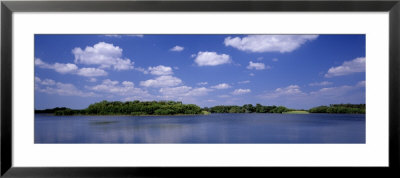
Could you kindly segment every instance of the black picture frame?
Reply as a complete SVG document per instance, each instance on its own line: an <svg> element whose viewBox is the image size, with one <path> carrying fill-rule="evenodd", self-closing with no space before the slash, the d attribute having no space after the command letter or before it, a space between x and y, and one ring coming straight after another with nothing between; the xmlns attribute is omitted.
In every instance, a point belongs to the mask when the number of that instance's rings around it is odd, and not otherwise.
<svg viewBox="0 0 400 178"><path fill-rule="evenodd" d="M319 0L285 1L265 0L261 1L1 1L1 8L1 111L1 175L5 177L145 177L149 176L156 177L177 176L182 175L186 177L203 175L208 176L220 173L238 175L272 175L276 172L280 176L294 173L316 176L312 171L326 171L324 174L340 176L342 172L335 169L345 170L347 175L351 173L358 174L368 174L372 171L398 174L399 163L400 159L399 152L400 126L399 128L400 110L399 104L400 98L400 22L400 0L383 0L345 1ZM52 168L48 167L34 168L13 167L12 162L12 57L12 22L13 12L126 12L128 11L177 11L181 12L190 11L227 11L231 12L240 11L285 11L308 12L318 11L345 12L389 12L389 121L389 167L337 167L333 168L319 167L261 167L255 168L233 167L203 167L199 168L187 167L183 168L169 167L134 167L72 167Z"/></svg>

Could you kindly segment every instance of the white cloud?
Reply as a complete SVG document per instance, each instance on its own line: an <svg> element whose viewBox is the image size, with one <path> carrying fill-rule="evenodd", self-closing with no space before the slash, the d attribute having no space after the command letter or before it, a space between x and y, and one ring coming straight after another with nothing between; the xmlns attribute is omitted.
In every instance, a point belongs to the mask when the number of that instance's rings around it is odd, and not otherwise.
<svg viewBox="0 0 400 178"><path fill-rule="evenodd" d="M68 73L72 73L76 71L79 68L74 64L68 63L66 64L56 63L53 65L54 67L53 69L58 72L64 74Z"/></svg>
<svg viewBox="0 0 400 178"><path fill-rule="evenodd" d="M187 86L180 86L178 87L172 87L166 88L162 88L158 91L163 95L164 98L178 98L187 97L202 96L206 95L210 92L214 90L203 87L198 88L194 88Z"/></svg>
<svg viewBox="0 0 400 178"><path fill-rule="evenodd" d="M237 83L239 84L246 84L251 82L248 80L244 81L241 81Z"/></svg>
<svg viewBox="0 0 400 178"><path fill-rule="evenodd" d="M276 89L272 92L267 93L262 97L269 98L275 98L283 96L301 95L305 94L303 93L298 85L291 85L284 88L278 88Z"/></svg>
<svg viewBox="0 0 400 178"><path fill-rule="evenodd" d="M46 63L38 58L36 59L35 60L35 65L41 68L52 69L59 73L64 74L74 74L82 76L89 77L104 76L108 75L108 73L102 69L92 68L84 68L78 69L78 67L74 64L69 63L65 64L60 63L50 64Z"/></svg>
<svg viewBox="0 0 400 178"><path fill-rule="evenodd" d="M210 92L214 90L208 88L202 87L200 88L195 88L190 91L185 95L190 96L201 96L206 95Z"/></svg>
<svg viewBox="0 0 400 178"><path fill-rule="evenodd" d="M201 82L197 83L197 85L207 85L209 83L207 82Z"/></svg>
<svg viewBox="0 0 400 178"><path fill-rule="evenodd" d="M83 50L80 48L74 48L72 51L75 57L75 63L77 63L89 65L97 65L101 68L111 68L111 67L116 70L124 70L133 69L134 67L133 68L134 63L129 59L123 59L121 58L123 50L119 47L112 44L107 43L103 42L99 42L92 47L88 46Z"/></svg>
<svg viewBox="0 0 400 178"><path fill-rule="evenodd" d="M269 66L266 67L265 64L261 63L254 62L250 61L248 67L247 65L247 69L263 70L267 68L268 69L271 67Z"/></svg>
<svg viewBox="0 0 400 178"><path fill-rule="evenodd" d="M106 37L111 37L119 38L123 37L120 35L112 34L103 35Z"/></svg>
<svg viewBox="0 0 400 178"><path fill-rule="evenodd" d="M35 82L41 82L41 79L40 78L35 76L34 79Z"/></svg>
<svg viewBox="0 0 400 178"><path fill-rule="evenodd" d="M146 69L139 67L135 67L134 70L135 70L145 73L143 74L148 74L148 71Z"/></svg>
<svg viewBox="0 0 400 178"><path fill-rule="evenodd" d="M361 81L353 85L345 85L330 87L326 87L312 91L307 92L303 92L299 86L295 85L291 85L287 87L283 87L272 91L269 91L257 96L262 101L267 102L271 104L275 104L284 105L290 107L307 109L308 108L315 107L320 105L324 105L344 103L365 103L365 81Z"/></svg>
<svg viewBox="0 0 400 178"><path fill-rule="evenodd" d="M98 80L95 78L89 78L88 81L91 82L96 82Z"/></svg>
<svg viewBox="0 0 400 178"><path fill-rule="evenodd" d="M40 67L38 68L52 69L59 73L65 74L69 73L73 73L77 71L78 67L74 64L70 63L64 64L61 63L49 64L45 62L38 58L36 58L34 62L36 66Z"/></svg>
<svg viewBox="0 0 400 178"><path fill-rule="evenodd" d="M249 89L236 89L231 93L234 95L241 95L244 94L249 93L252 91Z"/></svg>
<svg viewBox="0 0 400 178"><path fill-rule="evenodd" d="M35 58L34 64L39 67L42 68L47 68L52 69L53 67L53 66L46 63L39 58Z"/></svg>
<svg viewBox="0 0 400 178"><path fill-rule="evenodd" d="M133 87L134 85L134 83L129 81L124 81L123 80L122 85L128 87Z"/></svg>
<svg viewBox="0 0 400 178"><path fill-rule="evenodd" d="M340 66L335 67L331 67L325 75L325 77L329 78L337 76L341 76L348 75L354 73L365 72L365 68L366 58L364 57L358 57L360 58L356 58L350 61L346 61Z"/></svg>
<svg viewBox="0 0 400 178"><path fill-rule="evenodd" d="M211 87L211 88L218 89L227 89L232 87L228 84L226 83L222 83L217 85Z"/></svg>
<svg viewBox="0 0 400 178"><path fill-rule="evenodd" d="M176 45L178 46L175 46L169 50L172 51L179 52L184 50L184 47L180 46Z"/></svg>
<svg viewBox="0 0 400 178"><path fill-rule="evenodd" d="M278 58L273 58L272 61L275 62L279 61Z"/></svg>
<svg viewBox="0 0 400 178"><path fill-rule="evenodd" d="M134 35L127 35L125 36L136 37L143 38L145 36L141 34L136 34Z"/></svg>
<svg viewBox="0 0 400 178"><path fill-rule="evenodd" d="M140 84L141 86L148 87L169 87L176 86L182 83L182 80L176 77L171 76L167 75L169 76L160 76L154 79L150 79L145 81L141 81Z"/></svg>
<svg viewBox="0 0 400 178"><path fill-rule="evenodd" d="M212 52L204 51L206 52L199 51L201 52L198 52L197 56L195 59L196 64L199 66L215 66L223 64L229 63L231 62L231 58L229 55L225 54L217 54L216 52Z"/></svg>
<svg viewBox="0 0 400 178"><path fill-rule="evenodd" d="M315 40L319 35L249 35L243 38L237 37L233 37L235 38L229 37L225 38L224 42L225 46L231 46L238 49L242 51L253 52L259 52L257 53L266 52L278 52L282 53L291 52L298 48L302 45L308 41Z"/></svg>
<svg viewBox="0 0 400 178"><path fill-rule="evenodd" d="M122 35L112 34L103 35L106 37L110 37L121 38L123 36L134 37L138 37L142 38L144 36L142 35Z"/></svg>
<svg viewBox="0 0 400 178"><path fill-rule="evenodd" d="M72 84L67 83L55 82L54 80L48 79L42 80L38 77L35 77L35 90L39 92L50 94L55 94L63 96L72 96L89 97L96 96L96 94L92 92L85 92L77 88Z"/></svg>
<svg viewBox="0 0 400 178"><path fill-rule="evenodd" d="M365 81L360 81L355 85L349 86L351 85L346 85L334 87L329 87L318 89L320 90L310 92L310 95L320 97L322 97L327 98L325 97L333 98L342 97L346 95L348 93L357 89L365 87Z"/></svg>
<svg viewBox="0 0 400 178"><path fill-rule="evenodd" d="M109 79L105 79L107 80L103 80L103 81L101 84L90 87L86 87L89 88L91 90L99 92L109 93L119 95L125 96L130 95L148 95L147 91L137 88L134 87L134 83L129 81L124 81L121 83L118 81L113 81Z"/></svg>
<svg viewBox="0 0 400 178"><path fill-rule="evenodd" d="M42 80L38 77L35 76L35 86L36 84L43 85L54 85L57 83L53 80L49 79Z"/></svg>
<svg viewBox="0 0 400 178"><path fill-rule="evenodd" d="M261 97L269 99L286 97L286 99L294 98L306 100L308 99L313 100L317 99L321 100L323 98L331 99L331 100L339 97L343 97L350 92L360 88L365 87L365 81L360 81L355 85L351 86L349 85L345 85L334 87L325 87L315 91L308 92L308 93L301 91L300 87L297 85L291 85L287 87L283 88L278 88L272 92L265 93L265 94L261 96Z"/></svg>
<svg viewBox="0 0 400 178"><path fill-rule="evenodd" d="M250 73L249 76L255 76L255 74L254 73Z"/></svg>
<svg viewBox="0 0 400 178"><path fill-rule="evenodd" d="M107 74L107 72L101 69L93 68L82 68L78 70L76 74L82 76L89 77L106 76Z"/></svg>
<svg viewBox="0 0 400 178"><path fill-rule="evenodd" d="M353 87L351 86L344 85L344 86L324 88L319 89L318 91L313 91L309 93L312 95L314 95L319 97L328 96L338 97L343 95L344 93L348 92L348 91L353 89Z"/></svg>
<svg viewBox="0 0 400 178"><path fill-rule="evenodd" d="M187 93L192 89L192 87L184 86L178 86L180 87L163 88L162 88L158 91L163 94L165 96L172 98L185 95Z"/></svg>
<svg viewBox="0 0 400 178"><path fill-rule="evenodd" d="M150 67L148 68L148 72L149 72L154 75L172 75L173 73L172 68L167 66L160 65L155 67Z"/></svg>
<svg viewBox="0 0 400 178"><path fill-rule="evenodd" d="M331 85L334 83L326 81L321 81L323 82L318 82L310 83L309 86L324 86Z"/></svg>
<svg viewBox="0 0 400 178"><path fill-rule="evenodd" d="M366 86L366 82L365 81L361 81L357 83L356 86L359 87L365 87Z"/></svg>

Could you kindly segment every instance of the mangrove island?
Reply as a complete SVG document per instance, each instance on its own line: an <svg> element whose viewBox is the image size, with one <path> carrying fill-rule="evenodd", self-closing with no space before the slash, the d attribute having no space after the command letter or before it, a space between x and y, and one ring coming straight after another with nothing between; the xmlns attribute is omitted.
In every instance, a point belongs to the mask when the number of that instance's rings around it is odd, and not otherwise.
<svg viewBox="0 0 400 178"><path fill-rule="evenodd" d="M77 115L131 115L135 116L152 115L191 115L217 113L270 113L293 114L324 113L365 114L366 104L332 104L329 106L319 106L306 110L290 109L284 106L266 106L259 104L254 105L250 104L246 104L242 106L232 105L221 105L210 107L206 107L202 108L194 104L184 104L179 101L128 101L124 102L118 101L108 101L104 100L90 105L85 109L77 110L79 109L72 109L64 107L58 107L51 109L35 110L35 113L42 113L53 114L58 116Z"/></svg>

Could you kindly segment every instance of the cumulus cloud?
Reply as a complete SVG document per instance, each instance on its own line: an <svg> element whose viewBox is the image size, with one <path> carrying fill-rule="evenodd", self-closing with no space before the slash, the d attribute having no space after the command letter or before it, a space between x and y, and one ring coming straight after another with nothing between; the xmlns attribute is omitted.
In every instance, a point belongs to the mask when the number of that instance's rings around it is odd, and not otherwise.
<svg viewBox="0 0 400 178"><path fill-rule="evenodd" d="M327 87L319 89L320 90L310 92L310 95L315 96L322 97L327 98L325 97L332 98L342 97L346 94L357 89L365 87L365 81L361 81L354 85L345 85L334 87Z"/></svg>
<svg viewBox="0 0 400 178"><path fill-rule="evenodd" d="M92 68L82 68L80 69L74 64L69 63L65 64L59 63L49 64L45 62L38 58L36 59L35 60L35 65L41 68L52 69L59 73L64 74L74 74L82 76L89 77L104 76L108 75L108 73L102 69Z"/></svg>
<svg viewBox="0 0 400 178"><path fill-rule="evenodd" d="M145 36L141 34L130 34L132 35L127 35L125 36L136 37L143 38Z"/></svg>
<svg viewBox="0 0 400 178"><path fill-rule="evenodd" d="M107 74L107 72L101 69L93 68L82 68L78 70L76 74L82 76L89 77L106 76Z"/></svg>
<svg viewBox="0 0 400 178"><path fill-rule="evenodd" d="M145 81L141 81L140 84L141 86L148 87L156 87L154 88L161 87L169 87L176 86L182 83L182 80L176 77L170 76L171 75L167 75L165 76L160 76L154 79L150 79Z"/></svg>
<svg viewBox="0 0 400 178"><path fill-rule="evenodd" d="M184 47L180 46L176 45L178 46L175 46L169 50L172 51L179 52L184 50Z"/></svg>
<svg viewBox="0 0 400 178"><path fill-rule="evenodd" d="M236 89L231 93L234 95L241 95L244 94L249 93L252 91L249 89Z"/></svg>
<svg viewBox="0 0 400 178"><path fill-rule="evenodd" d="M343 98L350 97L349 94L350 93L357 90L358 89L365 87L365 81L361 81L354 85L346 85L331 87L326 87L313 91L307 92L303 92L299 86L297 85L290 85L286 87L281 88L277 88L277 89L271 92L266 93L259 97L270 99L296 99L300 100L305 103L305 102L313 100L314 101L320 101L325 99L328 100L334 100L338 98ZM317 85L320 86L322 85Z"/></svg>
<svg viewBox="0 0 400 178"><path fill-rule="evenodd" d="M53 69L57 72L64 74L67 73L71 73L75 72L78 68L75 64L67 63L68 64L56 63L53 65Z"/></svg>
<svg viewBox="0 0 400 178"><path fill-rule="evenodd" d="M206 52L199 51L194 61L199 66L215 66L224 64L229 63L231 62L231 58L229 55L225 54L217 54L216 52L212 52L204 51Z"/></svg>
<svg viewBox="0 0 400 178"><path fill-rule="evenodd" d="M35 77L35 91L36 91L49 94L55 94L63 96L72 96L89 97L96 96L96 94L92 92L85 92L77 88L72 84L67 83L55 82L54 80L48 79L41 80L39 77Z"/></svg>
<svg viewBox="0 0 400 178"><path fill-rule="evenodd" d="M122 38L122 36L135 37L140 37L141 38L145 35L124 35L112 34L108 34L103 36L107 37Z"/></svg>
<svg viewBox="0 0 400 178"><path fill-rule="evenodd" d="M225 38L224 42L225 46L230 46L242 51L261 53L264 52L278 52L282 53L291 52L295 50L308 41L315 40L319 35L249 35L242 38L238 37L229 37Z"/></svg>
<svg viewBox="0 0 400 178"><path fill-rule="evenodd" d="M248 67L247 65L247 69L252 69L259 70L270 69L270 66L265 66L265 64L261 63L254 62L250 61Z"/></svg>
<svg viewBox="0 0 400 178"><path fill-rule="evenodd" d="M120 83L119 81L115 81L108 79L104 80L103 81L101 84L89 87L86 88L90 88L88 89L99 92L109 93L119 95L125 96L130 95L148 95L147 91L137 88L134 87L134 83L129 81L124 81Z"/></svg>
<svg viewBox="0 0 400 178"><path fill-rule="evenodd" d="M65 64L59 63L49 64L45 62L38 58L36 58L34 62L36 66L40 67L38 68L52 69L59 73L65 74L68 73L72 73L76 72L78 68L75 64L69 63Z"/></svg>
<svg viewBox="0 0 400 178"><path fill-rule="evenodd" d="M95 78L89 78L88 81L91 82L96 82L98 80Z"/></svg>
<svg viewBox="0 0 400 178"><path fill-rule="evenodd" d="M198 88L194 88L187 86L180 86L178 87L174 87L162 88L158 91L163 95L164 98L170 98L168 99L175 98L190 97L207 95L210 92L214 90L208 88L202 87Z"/></svg>
<svg viewBox="0 0 400 178"><path fill-rule="evenodd" d="M273 58L272 61L275 62L279 61L278 58Z"/></svg>
<svg viewBox="0 0 400 178"><path fill-rule="evenodd" d="M207 85L209 83L207 82L201 82L197 83L197 85Z"/></svg>
<svg viewBox="0 0 400 178"><path fill-rule="evenodd" d="M48 79L41 80L40 78L35 76L35 84L44 85L55 85L56 83L54 80Z"/></svg>
<svg viewBox="0 0 400 178"><path fill-rule="evenodd" d="M356 86L359 87L365 87L366 86L366 82L365 81L362 81L358 82Z"/></svg>
<svg viewBox="0 0 400 178"><path fill-rule="evenodd" d="M232 87L228 84L226 83L222 83L217 85L211 87L211 88L218 89L227 89Z"/></svg>
<svg viewBox="0 0 400 178"><path fill-rule="evenodd" d="M103 36L107 37L111 37L120 38L123 37L121 35L113 34L108 34Z"/></svg>
<svg viewBox="0 0 400 178"><path fill-rule="evenodd" d="M167 66L159 65L160 66L153 67L149 67L148 70L149 73L155 75L172 75L173 73L173 72L172 68Z"/></svg>
<svg viewBox="0 0 400 178"><path fill-rule="evenodd" d="M325 75L325 77L329 78L338 76L342 76L352 74L354 73L365 72L366 58L364 57L359 57L349 61L345 61L342 65L335 67L331 67Z"/></svg>
<svg viewBox="0 0 400 178"><path fill-rule="evenodd" d="M244 81L241 81L237 83L239 84L246 84L251 82L248 80Z"/></svg>
<svg viewBox="0 0 400 178"><path fill-rule="evenodd" d="M202 87L198 88L195 88L190 91L185 95L190 96L201 96L206 95L210 92L214 90L208 88Z"/></svg>
<svg viewBox="0 0 400 178"><path fill-rule="evenodd" d="M289 86L282 88L278 88L271 92L266 93L263 97L271 99L271 98L275 98L283 96L301 95L306 94L304 93L303 93L298 85L289 85Z"/></svg>
<svg viewBox="0 0 400 178"><path fill-rule="evenodd" d="M184 86L178 86L180 87L176 87L162 88L158 91L164 95L172 97L179 96L183 95L188 92L192 89L192 87Z"/></svg>
<svg viewBox="0 0 400 178"><path fill-rule="evenodd" d="M329 87L325 87L318 89L306 92L302 91L300 87L296 85L292 85L271 91L268 91L262 94L257 96L262 101L269 102L270 104L274 104L278 103L285 106L305 109L321 105L326 105L340 103L365 103L365 81L361 81L351 85L342 85Z"/></svg>
<svg viewBox="0 0 400 178"><path fill-rule="evenodd" d="M309 86L324 86L331 85L334 83L327 81L321 81L323 82L318 82L310 83Z"/></svg>
<svg viewBox="0 0 400 178"><path fill-rule="evenodd" d="M103 42L99 42L93 46L87 46L84 50L78 47L73 49L72 52L75 57L75 63L90 65L97 65L101 68L112 68L116 70L124 70L133 69L134 62L129 59L121 59L123 50L119 47L112 44L107 43Z"/></svg>

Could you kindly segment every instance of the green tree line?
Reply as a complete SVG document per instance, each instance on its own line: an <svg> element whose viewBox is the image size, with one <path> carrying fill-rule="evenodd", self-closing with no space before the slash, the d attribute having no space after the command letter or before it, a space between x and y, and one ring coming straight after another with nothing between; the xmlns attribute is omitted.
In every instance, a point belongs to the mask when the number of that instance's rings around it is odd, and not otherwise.
<svg viewBox="0 0 400 178"><path fill-rule="evenodd" d="M134 101L129 101L125 102L115 101L110 102L108 101L103 101L91 104L85 109L79 110L73 110L68 108L64 109L53 110L55 115L74 115L78 114L85 115L165 115L188 114L201 114L202 110L199 106L192 104L183 104L182 102L168 101L147 101L143 102L136 100Z"/></svg>
<svg viewBox="0 0 400 178"><path fill-rule="evenodd" d="M332 104L329 106L320 106L309 109L309 112L312 113L338 113L355 114L365 114L366 109L366 105L364 104Z"/></svg>
<svg viewBox="0 0 400 178"><path fill-rule="evenodd" d="M242 106L232 105L221 105L210 107L201 108L194 104L184 104L179 101L137 101L139 100L125 102L115 101L104 101L106 100L89 105L86 109L76 110L64 107L58 107L51 109L39 110L35 110L35 113L51 113L57 115L130 115L167 115L190 114L222 113L282 113L294 110L281 106L266 106L259 104L254 105L250 104L246 104ZM332 104L329 106L320 106L309 109L308 112L313 113L337 113L360 114L365 114L366 104Z"/></svg>
<svg viewBox="0 0 400 178"><path fill-rule="evenodd" d="M254 107L252 104L246 104L242 106L230 105L224 106L226 105L220 105L209 108L205 108L203 109L212 113L279 113L286 112L291 110L293 109L289 109L283 106L264 106L260 104L256 104Z"/></svg>

